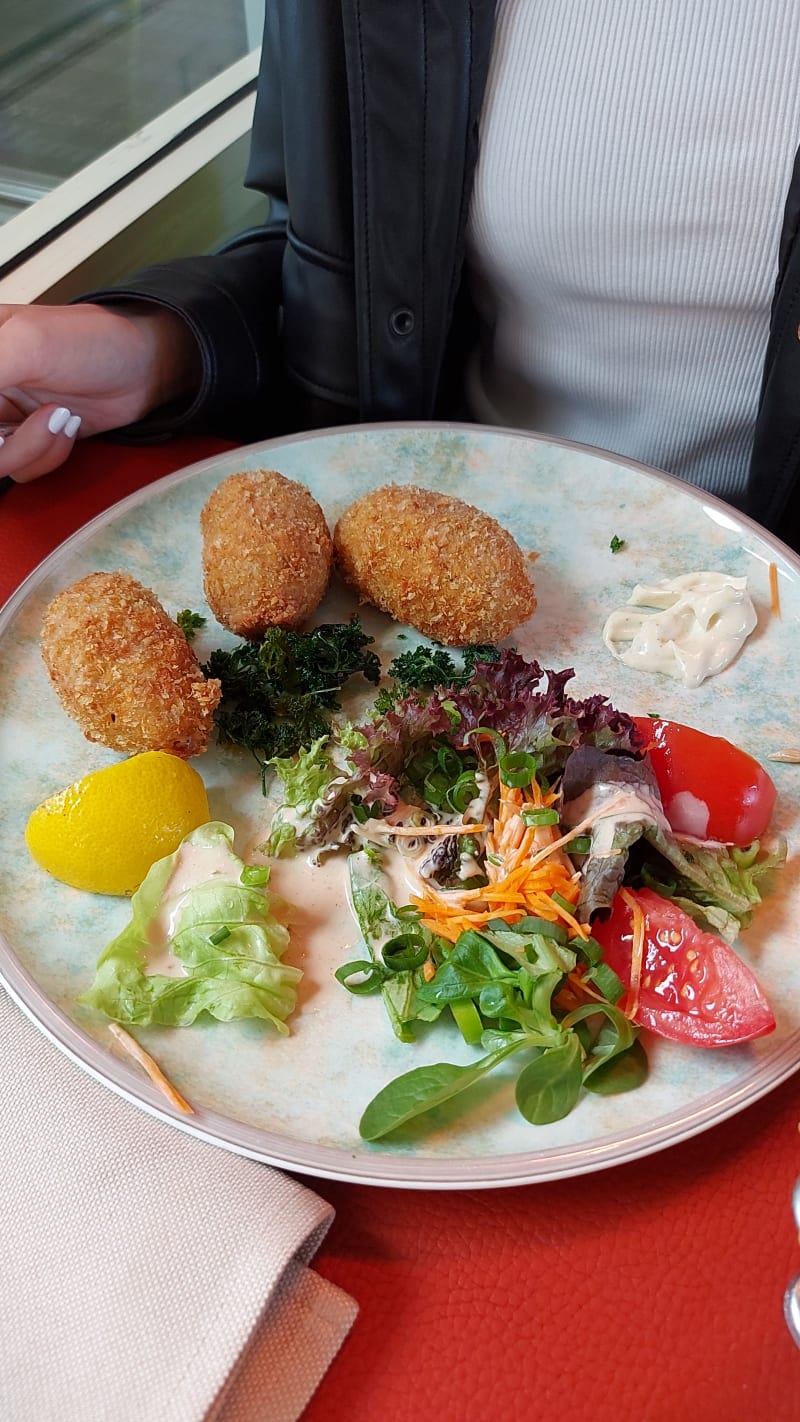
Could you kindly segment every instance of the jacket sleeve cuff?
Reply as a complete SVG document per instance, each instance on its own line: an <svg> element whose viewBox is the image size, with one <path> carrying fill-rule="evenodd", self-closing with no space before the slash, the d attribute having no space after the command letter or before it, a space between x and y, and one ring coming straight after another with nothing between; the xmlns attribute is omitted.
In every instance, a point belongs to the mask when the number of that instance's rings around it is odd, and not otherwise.
<svg viewBox="0 0 800 1422"><path fill-rule="evenodd" d="M147 268L120 287L100 289L80 296L79 301L124 307L125 303L150 304L171 310L186 322L198 344L201 358L201 377L196 391L186 400L158 408L141 421L114 432L116 438L138 441L158 440L172 434L205 431L237 438L256 438L269 433L279 405L280 365L280 266L283 242L272 237L252 242L215 256L185 258Z"/></svg>

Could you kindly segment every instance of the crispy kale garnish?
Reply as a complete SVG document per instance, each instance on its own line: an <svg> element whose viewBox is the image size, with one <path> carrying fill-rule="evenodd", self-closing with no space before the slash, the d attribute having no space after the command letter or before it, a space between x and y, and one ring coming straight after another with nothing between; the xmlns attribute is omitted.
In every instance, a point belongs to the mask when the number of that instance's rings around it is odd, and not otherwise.
<svg viewBox="0 0 800 1422"><path fill-rule="evenodd" d="M214 717L221 742L245 746L261 765L263 782L270 758L288 756L330 734L331 722L325 712L339 709L338 693L351 676L359 673L375 685L380 678L380 663L376 654L365 649L373 642L362 630L356 617L346 624L324 624L305 634L271 627L260 642L246 642L228 651L220 649L212 652L203 669L206 676L220 679L223 694Z"/></svg>
<svg viewBox="0 0 800 1422"><path fill-rule="evenodd" d="M460 665L443 647L423 645L402 653L391 662L387 673L394 683L393 689L382 688L376 699L375 709L382 713L391 709L398 701L412 692L444 687L461 688L471 680L478 662L490 664L499 660L501 655L500 649L492 644L472 645L462 649Z"/></svg>

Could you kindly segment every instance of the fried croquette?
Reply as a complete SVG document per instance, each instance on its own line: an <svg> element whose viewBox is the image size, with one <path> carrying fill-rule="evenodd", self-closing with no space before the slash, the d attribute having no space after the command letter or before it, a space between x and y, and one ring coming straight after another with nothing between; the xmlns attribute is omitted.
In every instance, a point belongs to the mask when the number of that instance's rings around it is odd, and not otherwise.
<svg viewBox="0 0 800 1422"><path fill-rule="evenodd" d="M332 564L332 542L324 514L306 487L273 470L260 470L230 475L212 492L201 513L204 581L207 600L218 621L237 635L248 638L260 638L269 626L296 628L313 613L327 590Z"/></svg>
<svg viewBox="0 0 800 1422"><path fill-rule="evenodd" d="M78 723L87 739L122 752L166 751L185 759L206 750L213 727L213 713L222 693L219 680L205 679L183 632L164 610L154 593L124 572L97 572L80 579L56 596L45 611L41 640L41 653L65 712Z"/></svg>
<svg viewBox="0 0 800 1422"><path fill-rule="evenodd" d="M453 646L500 641L534 612L537 603L522 552L510 534L490 516L459 499L419 487L390 485L374 490L351 505L339 519L334 530L335 559L344 579L354 588L362 602L369 602L436 641Z"/></svg>

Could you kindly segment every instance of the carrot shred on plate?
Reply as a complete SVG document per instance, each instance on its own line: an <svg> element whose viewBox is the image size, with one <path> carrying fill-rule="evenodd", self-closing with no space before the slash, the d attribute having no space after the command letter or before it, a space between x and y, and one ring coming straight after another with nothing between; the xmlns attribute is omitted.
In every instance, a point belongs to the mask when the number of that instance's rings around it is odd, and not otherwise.
<svg viewBox="0 0 800 1422"><path fill-rule="evenodd" d="M779 618L781 614L780 603L780 596L778 578L778 570L777 566L774 562L770 562L769 567L769 581L771 605L771 614Z"/></svg>
<svg viewBox="0 0 800 1422"><path fill-rule="evenodd" d="M645 920L643 911L637 899L625 888L620 891L624 901L631 910L633 931L631 961L630 985L628 990L626 1006L624 1011L629 1020L634 1020L639 1007L639 996L644 957L645 935Z"/></svg>
<svg viewBox="0 0 800 1422"><path fill-rule="evenodd" d="M187 1114L194 1114L192 1106L186 1101L171 1083L154 1060L129 1033L116 1022L111 1022L108 1028L124 1051L140 1064L156 1086L177 1109Z"/></svg>

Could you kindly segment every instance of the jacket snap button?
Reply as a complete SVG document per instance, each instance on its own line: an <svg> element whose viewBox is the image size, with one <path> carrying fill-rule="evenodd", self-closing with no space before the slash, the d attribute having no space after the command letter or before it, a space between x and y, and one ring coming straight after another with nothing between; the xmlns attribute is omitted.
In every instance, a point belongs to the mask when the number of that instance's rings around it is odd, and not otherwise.
<svg viewBox="0 0 800 1422"><path fill-rule="evenodd" d="M389 323L392 333L398 336L403 337L410 335L414 329L415 323L415 319L413 311L406 307L400 307L394 310L389 319Z"/></svg>

